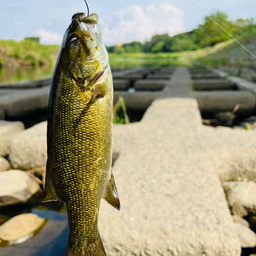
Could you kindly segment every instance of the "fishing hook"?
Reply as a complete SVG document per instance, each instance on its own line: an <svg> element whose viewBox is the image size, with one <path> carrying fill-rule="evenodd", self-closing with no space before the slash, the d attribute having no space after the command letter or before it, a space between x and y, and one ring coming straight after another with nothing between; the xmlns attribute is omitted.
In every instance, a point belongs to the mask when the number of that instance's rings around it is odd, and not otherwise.
<svg viewBox="0 0 256 256"><path fill-rule="evenodd" d="M89 7L86 0L84 0L87 7L87 16L89 16Z"/></svg>

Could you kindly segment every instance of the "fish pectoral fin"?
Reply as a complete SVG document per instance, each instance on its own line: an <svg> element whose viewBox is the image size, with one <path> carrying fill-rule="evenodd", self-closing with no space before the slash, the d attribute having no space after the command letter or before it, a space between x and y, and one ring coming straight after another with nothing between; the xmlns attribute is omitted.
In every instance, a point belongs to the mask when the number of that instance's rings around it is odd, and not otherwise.
<svg viewBox="0 0 256 256"><path fill-rule="evenodd" d="M107 185L105 194L104 199L111 205L118 210L120 210L120 204L119 197L115 183L114 177L112 171L111 172L111 176L108 185Z"/></svg>
<svg viewBox="0 0 256 256"><path fill-rule="evenodd" d="M62 201L57 195L55 188L51 179L49 175L46 175L46 179L45 186L43 191L42 202L57 201Z"/></svg>

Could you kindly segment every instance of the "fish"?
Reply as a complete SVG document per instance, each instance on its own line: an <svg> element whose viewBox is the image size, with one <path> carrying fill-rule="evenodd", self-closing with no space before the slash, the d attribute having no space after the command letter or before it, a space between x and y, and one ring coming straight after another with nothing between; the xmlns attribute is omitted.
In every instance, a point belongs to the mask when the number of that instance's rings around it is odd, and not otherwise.
<svg viewBox="0 0 256 256"><path fill-rule="evenodd" d="M86 15L82 13L75 13L72 18L71 22L64 35L55 66L49 98L47 133L47 152L46 175L42 201L46 202L53 201L60 201L64 203L66 208L69 228L69 235L66 256L105 256L106 254L98 229L98 220L101 197L116 209L120 211L120 202L112 170L112 146L113 100L113 83L111 71L108 59L108 54L102 40L97 14Z"/></svg>

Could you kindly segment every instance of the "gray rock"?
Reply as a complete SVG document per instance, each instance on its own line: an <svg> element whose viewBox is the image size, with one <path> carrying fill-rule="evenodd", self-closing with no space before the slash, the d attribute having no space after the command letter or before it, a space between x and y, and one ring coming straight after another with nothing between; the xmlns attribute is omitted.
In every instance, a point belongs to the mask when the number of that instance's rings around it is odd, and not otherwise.
<svg viewBox="0 0 256 256"><path fill-rule="evenodd" d="M254 232L247 227L246 227L243 225L236 223L235 224L237 232L240 242L242 248L254 248L256 245L256 236Z"/></svg>
<svg viewBox="0 0 256 256"><path fill-rule="evenodd" d="M9 170L11 171L1 172L0 175L0 206L8 205L22 202L26 202L30 197L38 191L39 187L37 183L24 172L19 170Z"/></svg>
<svg viewBox="0 0 256 256"><path fill-rule="evenodd" d="M26 241L34 236L36 231L40 229L45 223L46 220L37 216L37 215L30 213L24 213L26 214L21 214L14 217L9 220L0 227L0 240L5 243L9 245L13 245L22 243Z"/></svg>
<svg viewBox="0 0 256 256"><path fill-rule="evenodd" d="M31 169L35 167L41 167L46 165L47 150L46 139L46 132L47 122L42 122L20 133L13 137L10 148L11 152L9 156L12 167L18 169L27 170Z"/></svg>
<svg viewBox="0 0 256 256"><path fill-rule="evenodd" d="M5 171L10 168L10 164L5 158L1 157L0 158L0 172L3 171Z"/></svg>
<svg viewBox="0 0 256 256"><path fill-rule="evenodd" d="M22 122L16 122L4 121L0 120L0 156L5 156L9 154L10 152L10 143L14 135L24 130L24 126Z"/></svg>
<svg viewBox="0 0 256 256"><path fill-rule="evenodd" d="M223 185L224 191L225 191L229 207L231 208L232 213L242 217L248 215L248 213L255 214L256 212L256 183L252 181L248 182L224 182Z"/></svg>
<svg viewBox="0 0 256 256"><path fill-rule="evenodd" d="M243 225L249 228L249 223L244 219L237 215L232 215L233 221L238 224Z"/></svg>

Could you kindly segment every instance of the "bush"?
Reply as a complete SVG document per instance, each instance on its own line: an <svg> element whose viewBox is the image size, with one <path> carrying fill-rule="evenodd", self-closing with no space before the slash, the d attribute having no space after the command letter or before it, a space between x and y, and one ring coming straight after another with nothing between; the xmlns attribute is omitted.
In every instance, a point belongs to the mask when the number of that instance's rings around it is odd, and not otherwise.
<svg viewBox="0 0 256 256"><path fill-rule="evenodd" d="M118 54L122 54L125 53L124 47L123 49L121 46L115 46L114 51L114 53Z"/></svg>
<svg viewBox="0 0 256 256"><path fill-rule="evenodd" d="M177 38L178 39L173 40L173 43L171 47L171 51L175 52L188 51L194 50L196 47L195 43L190 39L186 38L185 39L181 39Z"/></svg>
<svg viewBox="0 0 256 256"><path fill-rule="evenodd" d="M4 64L4 60L0 57L0 70L2 68Z"/></svg>

